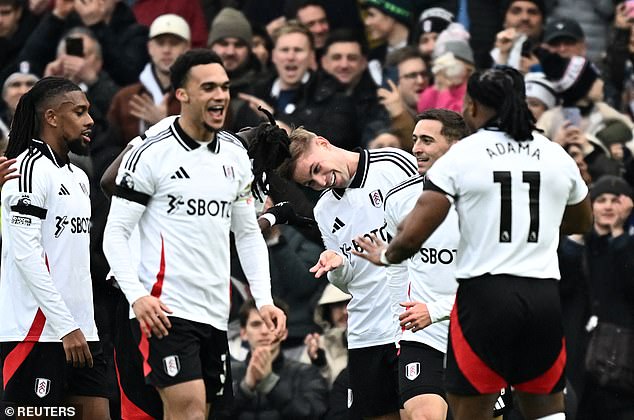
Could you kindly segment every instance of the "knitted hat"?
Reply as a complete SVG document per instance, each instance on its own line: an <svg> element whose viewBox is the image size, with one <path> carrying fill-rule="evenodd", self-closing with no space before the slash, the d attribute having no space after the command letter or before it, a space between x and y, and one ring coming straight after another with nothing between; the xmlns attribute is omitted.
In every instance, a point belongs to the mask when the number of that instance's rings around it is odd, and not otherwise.
<svg viewBox="0 0 634 420"><path fill-rule="evenodd" d="M439 33L446 29L454 19L454 15L450 12L443 8L438 7L434 7L423 11L419 18L419 26L420 34L431 33Z"/></svg>
<svg viewBox="0 0 634 420"><path fill-rule="evenodd" d="M393 18L409 28L412 22L412 18L413 4L412 0L364 0L362 4L363 8L373 7L380 10L383 13Z"/></svg>
<svg viewBox="0 0 634 420"><path fill-rule="evenodd" d="M468 42L460 40L450 40L442 43L437 43L438 48L435 48L434 53L434 57L439 57L443 55L448 52L452 53L454 57L467 63L475 66L473 51L470 46Z"/></svg>
<svg viewBox="0 0 634 420"><path fill-rule="evenodd" d="M564 105L570 105L574 104L579 100L586 97L599 75L598 71L590 61L580 56L574 56L568 59L560 56L559 54L546 52L539 55L544 73L548 79L552 82L556 92L558 92L564 101Z"/></svg>
<svg viewBox="0 0 634 420"><path fill-rule="evenodd" d="M578 41L583 40L585 37L583 30L576 20L565 18L558 18L552 20L547 23L544 29L544 42L549 43L558 38L566 38Z"/></svg>
<svg viewBox="0 0 634 420"><path fill-rule="evenodd" d="M625 123L621 120L617 119L613 119L605 121L605 126L594 135L606 146L617 143L623 144L629 142L633 137L632 129Z"/></svg>
<svg viewBox="0 0 634 420"><path fill-rule="evenodd" d="M245 42L250 48L252 43L252 32L251 25L242 12L234 8L226 7L221 10L212 22L211 28L208 39L207 45L210 46L219 40L226 38L237 38Z"/></svg>
<svg viewBox="0 0 634 420"><path fill-rule="evenodd" d="M505 15L511 5L517 1L529 1L533 3L537 6L541 13L542 17L543 17L547 16L547 12L544 0L508 0L505 6L502 10L503 10Z"/></svg>
<svg viewBox="0 0 634 420"><path fill-rule="evenodd" d="M632 189L626 181L621 177L609 175L602 176L590 186L590 195L591 201L596 200L600 195L608 193L610 194L619 195L623 194L628 196L633 199L634 197Z"/></svg>
<svg viewBox="0 0 634 420"><path fill-rule="evenodd" d="M29 73L15 72L10 75L7 78L4 82L2 88L2 97L8 88L12 83L18 79L26 78L34 83L36 83L39 79L35 74Z"/></svg>
<svg viewBox="0 0 634 420"><path fill-rule="evenodd" d="M547 110L553 107L557 104L557 94L554 89L553 85L542 72L532 72L525 75L525 85L526 97L538 98L546 107Z"/></svg>
<svg viewBox="0 0 634 420"><path fill-rule="evenodd" d="M189 24L182 17L175 14L165 14L157 17L152 23L149 30L149 38L151 39L160 35L169 34L175 35L187 41L191 41L191 34Z"/></svg>

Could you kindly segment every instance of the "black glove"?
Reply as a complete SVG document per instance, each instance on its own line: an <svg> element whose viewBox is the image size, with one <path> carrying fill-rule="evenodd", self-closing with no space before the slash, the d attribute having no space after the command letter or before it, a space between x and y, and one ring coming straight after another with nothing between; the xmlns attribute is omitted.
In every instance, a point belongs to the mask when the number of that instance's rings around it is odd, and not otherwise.
<svg viewBox="0 0 634 420"><path fill-rule="evenodd" d="M285 201L279 203L265 211L264 214L270 214L275 218L275 222L272 224L285 224L297 226L311 226L316 224L314 219L306 217L296 214L291 202Z"/></svg>

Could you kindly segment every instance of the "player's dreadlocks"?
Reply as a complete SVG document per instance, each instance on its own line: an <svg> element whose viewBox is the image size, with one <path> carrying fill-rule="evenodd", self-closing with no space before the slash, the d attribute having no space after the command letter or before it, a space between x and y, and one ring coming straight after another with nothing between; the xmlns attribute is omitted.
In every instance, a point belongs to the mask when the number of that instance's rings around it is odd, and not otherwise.
<svg viewBox="0 0 634 420"><path fill-rule="evenodd" d="M249 135L250 139L248 149L248 154L252 161L252 169L254 176L254 181L252 187L253 196L259 197L261 192L268 195L268 188L266 180L266 172L270 172L275 170L285 161L291 157L289 149L290 145L290 141L286 131L278 127L272 114L261 107L257 108L266 115L269 121L268 123L262 123Z"/></svg>
<svg viewBox="0 0 634 420"><path fill-rule="evenodd" d="M495 121L499 128L518 141L533 140L532 132L536 130L535 120L526 103L524 79L520 72L510 67L502 67L476 72L468 79L467 94L474 100L496 111Z"/></svg>
<svg viewBox="0 0 634 420"><path fill-rule="evenodd" d="M36 138L40 136L41 125L44 111L51 106L51 101L59 95L74 91L81 91L79 86L67 79L59 77L47 77L40 80L26 93L19 100L10 129L8 145L5 154L7 158L15 158L28 148L32 148L32 139Z"/></svg>

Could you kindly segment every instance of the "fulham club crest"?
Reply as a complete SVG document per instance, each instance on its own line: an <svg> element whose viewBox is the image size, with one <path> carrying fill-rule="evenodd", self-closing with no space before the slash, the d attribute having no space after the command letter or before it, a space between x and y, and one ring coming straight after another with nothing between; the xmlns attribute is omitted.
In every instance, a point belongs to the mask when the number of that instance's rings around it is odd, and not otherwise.
<svg viewBox="0 0 634 420"><path fill-rule="evenodd" d="M233 180L235 179L234 168L231 166L229 166L223 165L223 169L225 177L231 180Z"/></svg>
<svg viewBox="0 0 634 420"><path fill-rule="evenodd" d="M50 393L50 380L45 378L36 378L35 385L35 391L36 395L40 398L43 398Z"/></svg>
<svg viewBox="0 0 634 420"><path fill-rule="evenodd" d="M369 195L370 200L373 206L379 208L383 207L383 196L381 191L377 189L377 190L372 191Z"/></svg>
<svg viewBox="0 0 634 420"><path fill-rule="evenodd" d="M405 367L405 374L406 378L412 381L418 377L420 373L420 362L414 362L407 364Z"/></svg>
<svg viewBox="0 0 634 420"><path fill-rule="evenodd" d="M164 369L167 374L172 377L176 376L180 370L180 361L178 355L171 355L163 358L163 363Z"/></svg>

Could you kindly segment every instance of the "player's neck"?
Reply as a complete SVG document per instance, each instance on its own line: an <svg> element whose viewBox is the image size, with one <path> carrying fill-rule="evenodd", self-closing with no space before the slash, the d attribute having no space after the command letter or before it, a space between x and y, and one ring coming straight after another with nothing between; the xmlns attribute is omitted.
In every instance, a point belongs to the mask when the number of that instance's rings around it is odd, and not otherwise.
<svg viewBox="0 0 634 420"><path fill-rule="evenodd" d="M197 122L193 121L185 116L181 115L182 116L178 119L178 123L185 133L193 139L197 141L204 142L208 142L213 140L215 136L215 131L209 131L201 122Z"/></svg>
<svg viewBox="0 0 634 420"><path fill-rule="evenodd" d="M341 149L346 153L346 159L348 171L350 175L350 182L356 174L357 169L359 164L360 154L359 152L355 152Z"/></svg>
<svg viewBox="0 0 634 420"><path fill-rule="evenodd" d="M44 130L42 134L40 135L40 139L50 147L56 155L65 160L69 159L68 158L69 149L67 144L62 138L58 138L47 130Z"/></svg>

